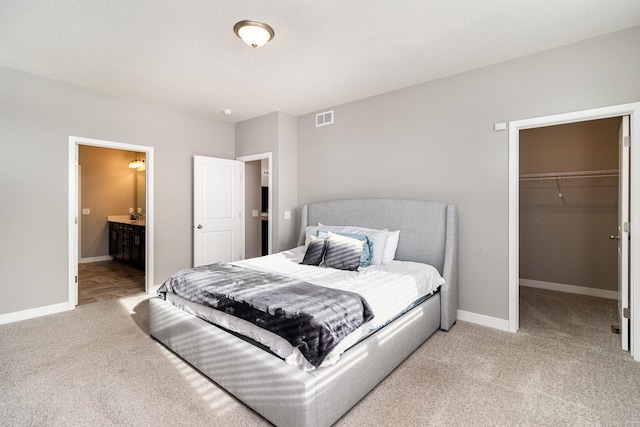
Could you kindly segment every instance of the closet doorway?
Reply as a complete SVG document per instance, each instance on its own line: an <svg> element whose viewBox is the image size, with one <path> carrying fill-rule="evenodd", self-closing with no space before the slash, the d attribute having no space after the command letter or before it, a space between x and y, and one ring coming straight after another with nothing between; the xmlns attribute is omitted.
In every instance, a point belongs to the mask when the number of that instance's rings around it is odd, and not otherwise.
<svg viewBox="0 0 640 427"><path fill-rule="evenodd" d="M586 121L628 116L629 124L628 130L631 135L640 135L640 103L632 103L575 112L509 122L509 286L509 315L508 330L514 332L519 329L519 301L520 263L520 133L524 130ZM622 229L625 234L616 233L615 229L606 232L605 238L620 236L620 242L626 242L630 252L628 269L618 267L618 271L628 272L628 307L623 307L624 301L619 301L620 313L629 314L629 350L635 361L640 361L640 287L635 282L634 277L640 266L640 257L633 255L640 253L640 241L628 237L640 223L640 173L633 173L640 170L640 151L631 149L629 153L629 163L620 169L629 173L629 183L631 190L629 194L628 227ZM556 183L555 196L559 198L560 191ZM631 138L627 137L625 142L630 143ZM623 294L617 292L618 297Z"/></svg>
<svg viewBox="0 0 640 427"><path fill-rule="evenodd" d="M575 340L605 348L620 348L620 336L612 335L612 325L618 325L616 330L620 331L616 308L618 297L618 242L616 238L618 226L620 183L619 164L619 134L622 117L611 117L521 130L519 137L519 275L520 294L519 303L522 329L540 334L565 334ZM628 339L621 347L628 350Z"/></svg>

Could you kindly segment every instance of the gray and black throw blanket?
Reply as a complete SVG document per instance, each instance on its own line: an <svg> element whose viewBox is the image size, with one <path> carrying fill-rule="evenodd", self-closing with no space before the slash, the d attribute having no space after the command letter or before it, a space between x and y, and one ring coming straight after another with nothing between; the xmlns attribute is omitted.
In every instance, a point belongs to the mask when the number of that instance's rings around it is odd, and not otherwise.
<svg viewBox="0 0 640 427"><path fill-rule="evenodd" d="M345 336L375 316L364 298L356 293L318 286L285 276L250 269L229 264L216 263L180 271L170 278L158 289L158 294L165 299L166 292L171 292L185 299L208 306L243 319L278 335L300 350L303 355L313 366L318 367L329 353L334 349Z"/></svg>

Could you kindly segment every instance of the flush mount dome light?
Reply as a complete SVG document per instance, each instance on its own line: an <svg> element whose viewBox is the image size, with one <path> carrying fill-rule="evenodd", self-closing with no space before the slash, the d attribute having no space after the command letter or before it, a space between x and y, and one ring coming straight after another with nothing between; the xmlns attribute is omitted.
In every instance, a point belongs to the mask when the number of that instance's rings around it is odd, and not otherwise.
<svg viewBox="0 0 640 427"><path fill-rule="evenodd" d="M264 23L248 20L244 20L234 24L234 31L246 44L255 48L265 45L268 42L273 38L275 34L273 29L268 25Z"/></svg>

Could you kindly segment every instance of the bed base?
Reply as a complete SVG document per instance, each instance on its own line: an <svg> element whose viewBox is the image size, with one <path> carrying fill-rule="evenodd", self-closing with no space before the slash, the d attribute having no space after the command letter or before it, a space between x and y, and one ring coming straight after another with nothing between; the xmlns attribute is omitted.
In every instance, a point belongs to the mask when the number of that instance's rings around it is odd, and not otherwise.
<svg viewBox="0 0 640 427"><path fill-rule="evenodd" d="M344 353L336 365L306 373L265 351L173 306L160 298L150 299L151 335L230 393L277 426L294 426L321 427L330 426L371 390L440 327L440 294L436 294L378 332Z"/></svg>
<svg viewBox="0 0 640 427"><path fill-rule="evenodd" d="M457 319L457 213L455 205L412 200L377 199L350 199L309 204L302 207L300 242L304 242L305 226L320 223L334 225L356 225L370 228L400 230L400 239L396 255L399 260L422 262L435 266L439 270L446 282L436 294L343 354L336 365L308 373L287 364L275 356L160 299L150 299L150 333L154 337L233 395L277 426L316 427L330 426L370 391L439 328L447 331Z"/></svg>

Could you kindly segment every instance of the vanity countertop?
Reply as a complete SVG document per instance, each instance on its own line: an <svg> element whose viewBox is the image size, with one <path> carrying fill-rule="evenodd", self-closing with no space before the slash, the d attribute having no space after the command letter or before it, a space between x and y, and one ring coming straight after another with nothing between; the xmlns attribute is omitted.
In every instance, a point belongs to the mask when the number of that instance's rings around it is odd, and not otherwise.
<svg viewBox="0 0 640 427"><path fill-rule="evenodd" d="M133 225L145 226L146 224L144 219L140 220L132 220L129 215L111 215L107 217L107 221L110 222L114 222Z"/></svg>

